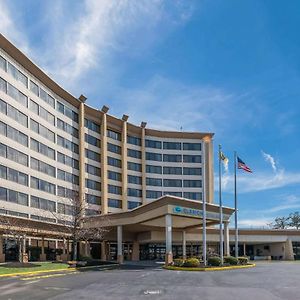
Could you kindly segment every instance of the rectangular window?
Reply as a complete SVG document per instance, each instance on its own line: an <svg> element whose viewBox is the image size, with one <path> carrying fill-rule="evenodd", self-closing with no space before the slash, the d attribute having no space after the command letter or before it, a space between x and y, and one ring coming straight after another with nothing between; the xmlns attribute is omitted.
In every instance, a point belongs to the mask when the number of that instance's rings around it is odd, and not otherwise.
<svg viewBox="0 0 300 300"><path fill-rule="evenodd" d="M55 160L55 150L49 147L44 144L39 142L36 140L31 138L30 143L30 148L35 151L40 153L54 160Z"/></svg>
<svg viewBox="0 0 300 300"><path fill-rule="evenodd" d="M119 154L121 154L121 148L120 146L109 143L107 145L107 150L114 153Z"/></svg>
<svg viewBox="0 0 300 300"><path fill-rule="evenodd" d="M184 198L190 199L193 200L202 200L202 193L200 192L184 192Z"/></svg>
<svg viewBox="0 0 300 300"><path fill-rule="evenodd" d="M120 173L108 170L108 179L109 179L117 181L122 181L122 174Z"/></svg>
<svg viewBox="0 0 300 300"><path fill-rule="evenodd" d="M141 172L142 170L142 165L138 163L130 162L127 163L128 169L129 170L135 171L137 172Z"/></svg>
<svg viewBox="0 0 300 300"><path fill-rule="evenodd" d="M8 63L7 72L16 80L20 82L27 88L28 80L28 78L14 66L9 62Z"/></svg>
<svg viewBox="0 0 300 300"><path fill-rule="evenodd" d="M163 194L166 195L174 196L178 197L182 197L182 193L180 192L165 191Z"/></svg>
<svg viewBox="0 0 300 300"><path fill-rule="evenodd" d="M34 83L34 82L30 80L30 89L35 95L39 96L39 89L38 85Z"/></svg>
<svg viewBox="0 0 300 300"><path fill-rule="evenodd" d="M186 175L202 175L202 168L192 168L184 167L183 170L183 174Z"/></svg>
<svg viewBox="0 0 300 300"><path fill-rule="evenodd" d="M183 150L190 150L197 151L201 151L201 143L183 143Z"/></svg>
<svg viewBox="0 0 300 300"><path fill-rule="evenodd" d="M129 188L128 187L127 192L129 197L142 197L142 190L139 189Z"/></svg>
<svg viewBox="0 0 300 300"><path fill-rule="evenodd" d="M121 141L121 134L112 130L109 130L108 128L107 132L107 136L110 138L112 138L112 139Z"/></svg>
<svg viewBox="0 0 300 300"><path fill-rule="evenodd" d="M100 162L100 154L88 149L85 149L85 153L87 158L92 160Z"/></svg>
<svg viewBox="0 0 300 300"><path fill-rule="evenodd" d="M141 185L142 183L142 177L138 176L130 175L128 175L128 183Z"/></svg>
<svg viewBox="0 0 300 300"><path fill-rule="evenodd" d="M44 162L38 160L32 157L31 158L31 162L30 164L31 168L38 171L53 177L55 178L56 176L55 167L52 166Z"/></svg>
<svg viewBox="0 0 300 300"><path fill-rule="evenodd" d="M166 162L182 162L182 157L181 155L169 154L164 154L163 157L163 161Z"/></svg>
<svg viewBox="0 0 300 300"><path fill-rule="evenodd" d="M183 155L183 162L190 163L201 163L201 155Z"/></svg>
<svg viewBox="0 0 300 300"><path fill-rule="evenodd" d="M179 142L163 142L163 149L174 150L181 150L181 143Z"/></svg>
<svg viewBox="0 0 300 300"><path fill-rule="evenodd" d="M162 186L162 179L158 178L148 178L147 176L146 181L146 185L149 186Z"/></svg>
<svg viewBox="0 0 300 300"><path fill-rule="evenodd" d="M146 198L155 199L156 199L162 196L162 192L160 191L147 190L146 193Z"/></svg>
<svg viewBox="0 0 300 300"><path fill-rule="evenodd" d="M141 138L133 136L129 136L128 134L127 139L127 143L130 144L134 145L141 146Z"/></svg>
<svg viewBox="0 0 300 300"><path fill-rule="evenodd" d="M146 152L146 160L158 161L162 161L162 154L156 153L154 153Z"/></svg>
<svg viewBox="0 0 300 300"><path fill-rule="evenodd" d="M101 190L101 186L100 182L89 179L86 179L86 186L87 188L100 191Z"/></svg>
<svg viewBox="0 0 300 300"><path fill-rule="evenodd" d="M142 203L134 201L128 201L128 209L133 209L141 205Z"/></svg>
<svg viewBox="0 0 300 300"><path fill-rule="evenodd" d="M57 161L61 163L69 166L76 169L79 169L79 161L71 157L59 152L57 152Z"/></svg>
<svg viewBox="0 0 300 300"><path fill-rule="evenodd" d="M100 125L88 119L85 119L85 127L91 130L100 134Z"/></svg>
<svg viewBox="0 0 300 300"><path fill-rule="evenodd" d="M92 175L100 177L101 175L101 169L92 165L88 164L85 164L86 170L87 173Z"/></svg>
<svg viewBox="0 0 300 300"><path fill-rule="evenodd" d="M161 149L162 147L162 142L158 141L150 140L146 139L145 142L145 146L149 148L154 148Z"/></svg>
<svg viewBox="0 0 300 300"><path fill-rule="evenodd" d="M112 185L109 184L108 187L108 193L120 195L122 194L122 188L118 186Z"/></svg>
<svg viewBox="0 0 300 300"><path fill-rule="evenodd" d="M15 100L24 106L27 107L28 100L27 97L16 88L10 84L8 82L7 84L7 94Z"/></svg>
<svg viewBox="0 0 300 300"><path fill-rule="evenodd" d="M90 204L101 205L101 198L98 196L96 196L91 194L87 194L85 195L86 197L86 202Z"/></svg>
<svg viewBox="0 0 300 300"><path fill-rule="evenodd" d="M200 180L184 180L183 183L184 183L184 187L197 188L201 188L202 186L202 181Z"/></svg>
<svg viewBox="0 0 300 300"><path fill-rule="evenodd" d="M78 123L78 114L68 107L61 103L62 102L57 101L57 110L61 113L68 117L72 120Z"/></svg>
<svg viewBox="0 0 300 300"><path fill-rule="evenodd" d="M6 61L1 55L0 57L0 68L5 71L6 71Z"/></svg>
<svg viewBox="0 0 300 300"><path fill-rule="evenodd" d="M4 179L6 179L13 182L27 186L28 186L28 175L25 174L14 169L10 168L0 165L0 177Z"/></svg>
<svg viewBox="0 0 300 300"><path fill-rule="evenodd" d="M182 175L182 168L180 167L163 167L163 174L181 175Z"/></svg>
<svg viewBox="0 0 300 300"><path fill-rule="evenodd" d="M41 88L40 89L40 97L44 102L48 103L51 107L55 108L55 99L51 96L45 91Z"/></svg>
<svg viewBox="0 0 300 300"><path fill-rule="evenodd" d="M27 147L28 147L28 139L27 135L26 135L10 126L0 121L0 134L1 134Z"/></svg>
<svg viewBox="0 0 300 300"><path fill-rule="evenodd" d="M121 160L111 157L108 156L107 158L108 164L109 165L120 168L122 167L122 163Z"/></svg>
<svg viewBox="0 0 300 300"><path fill-rule="evenodd" d="M132 149L127 149L127 153L128 157L132 157L134 158L141 159L142 154L141 151L136 150Z"/></svg>
<svg viewBox="0 0 300 300"><path fill-rule="evenodd" d="M32 189L33 188L38 189L45 192L55 195L56 188L55 185L49 182L39 179L35 177L31 176L31 180L30 180Z"/></svg>
<svg viewBox="0 0 300 300"><path fill-rule="evenodd" d="M76 153L79 154L79 149L78 145L69 140L58 135L57 136L57 143L58 145L63 147L64 148Z"/></svg>
<svg viewBox="0 0 300 300"><path fill-rule="evenodd" d="M4 79L0 77L0 90L5 93L7 93L7 83Z"/></svg>
<svg viewBox="0 0 300 300"><path fill-rule="evenodd" d="M182 187L182 180L180 179L164 179L163 181L164 187Z"/></svg>
<svg viewBox="0 0 300 300"><path fill-rule="evenodd" d="M162 167L160 166L150 165L146 165L146 172L149 173L162 174Z"/></svg>
<svg viewBox="0 0 300 300"><path fill-rule="evenodd" d="M122 201L117 199L108 199L108 206L114 208L122 208Z"/></svg>

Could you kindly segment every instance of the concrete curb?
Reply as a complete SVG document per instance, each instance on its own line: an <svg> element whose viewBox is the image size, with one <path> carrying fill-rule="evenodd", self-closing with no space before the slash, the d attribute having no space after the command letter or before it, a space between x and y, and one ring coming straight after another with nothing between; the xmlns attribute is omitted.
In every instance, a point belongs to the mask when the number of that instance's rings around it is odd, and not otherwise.
<svg viewBox="0 0 300 300"><path fill-rule="evenodd" d="M166 266L162 267L167 270L178 271L198 271L202 272L217 271L233 270L238 269L251 268L256 266L256 264L247 264L249 265L233 266L218 267L204 268L188 268L182 267Z"/></svg>
<svg viewBox="0 0 300 300"><path fill-rule="evenodd" d="M11 277L26 275L27 276L41 274L45 273L60 272L71 272L80 271L81 269L85 269L100 268L117 267L120 265L111 264L107 264L109 265L103 265L89 266L77 268L73 267L69 268L56 269L48 270L32 271L26 272L21 272L6 274L0 274L0 278Z"/></svg>

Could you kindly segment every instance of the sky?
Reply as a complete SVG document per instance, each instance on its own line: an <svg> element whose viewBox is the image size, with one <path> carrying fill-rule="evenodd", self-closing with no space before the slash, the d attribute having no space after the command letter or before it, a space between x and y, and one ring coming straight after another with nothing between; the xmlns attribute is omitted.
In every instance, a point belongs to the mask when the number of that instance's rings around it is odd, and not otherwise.
<svg viewBox="0 0 300 300"><path fill-rule="evenodd" d="M239 170L237 176L239 223L241 227L265 227L278 216L285 216L300 209L300 34L300 2L296 0L283 1L271 0L231 0L227 1L217 0L80 0L0 0L0 31L49 75L74 96L86 95L87 104L100 109L104 104L110 106L110 113L116 116L129 115L129 121L136 124L146 120L149 128L191 131L214 132L215 188L215 201L218 201L217 147L221 143L224 154L229 157L229 168L222 170L222 194L225 205L233 207L233 151L237 153L253 171L252 175Z"/></svg>

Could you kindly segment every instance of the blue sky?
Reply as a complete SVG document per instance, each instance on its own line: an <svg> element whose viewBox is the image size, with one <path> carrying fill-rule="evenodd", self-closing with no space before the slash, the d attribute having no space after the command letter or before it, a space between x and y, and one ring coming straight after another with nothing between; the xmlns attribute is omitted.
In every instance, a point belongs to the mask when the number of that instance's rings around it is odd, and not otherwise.
<svg viewBox="0 0 300 300"><path fill-rule="evenodd" d="M127 113L134 124L146 120L149 127L177 130L215 132L215 162L217 146L220 142L230 160L228 173L224 171L223 199L226 205L233 206L232 165L233 150L238 151L239 155L253 170L253 174L238 173L240 220L241 226L266 226L274 217L285 215L300 209L300 159L299 155L300 107L300 34L300 2L291 0L286 2L273 0L259 1L252 0L208 1L176 0L172 1L148 0L125 1L99 0L80 1L70 0L52 0L36 1L0 0L0 28L2 32L59 83L74 95L86 94L89 105L101 108L104 103L111 108L110 112L117 116Z"/></svg>

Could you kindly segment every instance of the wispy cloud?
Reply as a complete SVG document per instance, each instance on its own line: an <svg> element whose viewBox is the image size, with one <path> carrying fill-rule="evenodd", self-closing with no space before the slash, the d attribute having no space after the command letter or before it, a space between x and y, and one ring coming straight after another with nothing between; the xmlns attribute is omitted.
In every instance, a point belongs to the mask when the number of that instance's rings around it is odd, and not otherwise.
<svg viewBox="0 0 300 300"><path fill-rule="evenodd" d="M268 224L269 224L274 220L271 218L254 218L252 219L243 219L239 221L239 227L245 228L260 227L269 227Z"/></svg>
<svg viewBox="0 0 300 300"><path fill-rule="evenodd" d="M274 172L278 171L277 170L276 162L275 161L274 157L267 153L265 153L262 149L261 153L262 151L263 158L264 158L266 162L270 163L271 166Z"/></svg>

